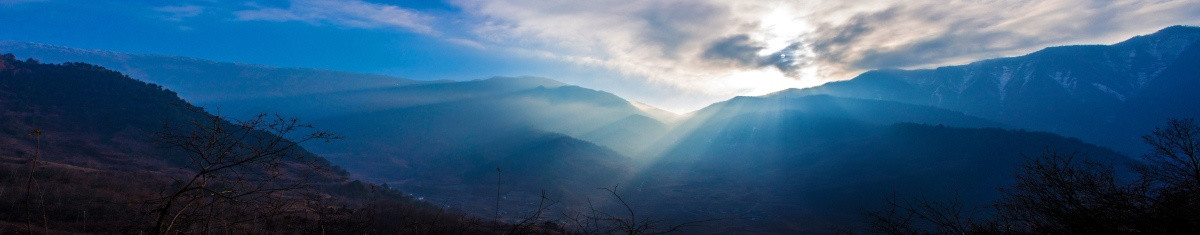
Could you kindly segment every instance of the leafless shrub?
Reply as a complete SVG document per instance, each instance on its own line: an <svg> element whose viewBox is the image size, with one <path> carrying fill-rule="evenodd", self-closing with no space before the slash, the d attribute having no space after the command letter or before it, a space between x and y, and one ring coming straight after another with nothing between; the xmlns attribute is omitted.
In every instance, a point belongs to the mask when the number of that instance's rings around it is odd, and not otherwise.
<svg viewBox="0 0 1200 235"><path fill-rule="evenodd" d="M924 196L906 200L895 195L885 200L884 209L867 213L870 228L873 232L888 234L963 234L974 233L986 229L986 222L977 220L974 211L963 204L957 195L949 200L934 200Z"/></svg>
<svg viewBox="0 0 1200 235"><path fill-rule="evenodd" d="M1151 153L1144 154L1143 158L1148 164L1138 170L1149 179L1167 184L1194 189L1200 186L1200 156L1197 155L1200 150L1200 125L1197 125L1193 119L1173 119L1168 122L1166 126L1156 128L1151 135L1143 136L1143 140L1152 147Z"/></svg>
<svg viewBox="0 0 1200 235"><path fill-rule="evenodd" d="M640 234L664 234L679 233L684 227L715 220L698 220L675 224L670 224L665 220L640 217L631 205L618 192L618 185L608 188L598 188L604 191L616 201L621 212L610 212L597 208L589 198L587 201L588 207L585 212L572 212L564 211L560 214L576 232L583 234L627 234L631 235Z"/></svg>
<svg viewBox="0 0 1200 235"><path fill-rule="evenodd" d="M298 195L292 192L310 189L307 178L326 170L311 156L306 156L298 145L310 141L329 141L339 137L325 131L311 131L312 126L300 123L298 119L262 114L248 120L230 123L218 116L207 116L207 119L192 121L182 126L169 126L156 136L171 151L181 153L184 157L183 165L190 175L181 179L173 178L174 184L164 191L160 197L152 200L155 222L148 232L154 234L189 232L207 233L234 230L244 224L299 211L303 208L295 202Z"/></svg>

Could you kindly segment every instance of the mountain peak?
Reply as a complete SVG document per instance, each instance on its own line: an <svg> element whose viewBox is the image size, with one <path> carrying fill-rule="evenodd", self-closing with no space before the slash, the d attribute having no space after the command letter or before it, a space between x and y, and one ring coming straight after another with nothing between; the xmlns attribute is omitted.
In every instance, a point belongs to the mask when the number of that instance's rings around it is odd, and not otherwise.
<svg viewBox="0 0 1200 235"><path fill-rule="evenodd" d="M1200 27L1192 26L1177 25L1164 28L1150 34L1137 36L1125 41L1113 45L1116 46L1134 46L1150 44L1157 44L1168 43L1186 46L1196 42L1200 40Z"/></svg>
<svg viewBox="0 0 1200 235"><path fill-rule="evenodd" d="M1192 33L1190 34L1200 33L1200 26L1178 25L1170 26L1157 31L1150 35L1167 35L1185 33Z"/></svg>

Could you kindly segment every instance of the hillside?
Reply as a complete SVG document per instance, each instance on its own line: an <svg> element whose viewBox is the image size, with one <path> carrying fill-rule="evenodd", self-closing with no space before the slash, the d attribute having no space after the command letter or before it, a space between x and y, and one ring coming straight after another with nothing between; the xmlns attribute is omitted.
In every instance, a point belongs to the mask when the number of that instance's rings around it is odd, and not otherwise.
<svg viewBox="0 0 1200 235"><path fill-rule="evenodd" d="M750 111L728 109L708 120L702 121L631 181L629 192L662 204L643 204L662 216L706 219L723 218L705 228L726 233L829 233L839 228L861 230L863 212L881 207L883 199L893 195L908 197L926 197L944 201L955 195L969 208L986 206L1001 195L997 188L1009 186L1017 165L1046 151L1081 152L1101 161L1122 165L1129 162L1129 158L1107 149L1044 132L1013 131L995 128L963 128L907 123L884 123L880 124L819 112L786 109Z"/></svg>
<svg viewBox="0 0 1200 235"><path fill-rule="evenodd" d="M180 178L197 174L192 167L195 159L163 142L164 127L178 128L185 133L198 133L181 124L197 121L213 123L222 128L237 130L237 125L202 112L158 85L141 82L102 67L81 63L43 64L33 60L20 61L6 53L0 60L0 135L0 187L7 188L1 194L10 199L0 203L0 230L5 233L24 232L27 221L40 231L58 233L136 233L150 231L158 198L177 187ZM249 181L275 179L258 185L262 187L305 185L304 191L284 190L277 194L265 194L265 199L283 200L287 206L308 208L286 217L262 217L259 223L237 228L242 231L314 231L321 230L351 232L363 229L377 229L385 231L407 231L486 232L481 223L469 221L461 215L449 214L388 187L363 183L349 178L346 172L301 148L280 148L282 168L236 167L242 176L270 176L270 178L243 178ZM249 137L234 145L253 149L257 141L280 139L264 129L244 132ZM214 184L207 187L241 190L236 185L218 186L222 175L211 175L205 178ZM377 223L369 215L408 218ZM279 170L279 176L257 174L256 170ZM251 209L258 205L247 204L243 207L212 207L222 209ZM323 199L301 199L308 193L314 193ZM189 208L168 207L182 215ZM241 211L249 217L268 212ZM187 232L199 225L178 228L178 232ZM418 227L395 226L400 220ZM192 217L184 216L179 224L190 223ZM342 208L328 211L322 208ZM214 219L228 216L210 216Z"/></svg>

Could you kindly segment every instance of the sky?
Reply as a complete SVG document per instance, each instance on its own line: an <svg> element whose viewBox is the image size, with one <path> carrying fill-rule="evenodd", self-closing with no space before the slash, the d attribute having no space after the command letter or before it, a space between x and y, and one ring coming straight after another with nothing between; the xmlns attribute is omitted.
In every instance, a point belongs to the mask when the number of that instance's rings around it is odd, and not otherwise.
<svg viewBox="0 0 1200 235"><path fill-rule="evenodd" d="M26 41L71 47L132 53L174 55L219 61L383 74L418 80L469 80L500 76L539 76L609 92L633 100L682 114L738 95L760 95L784 89L809 87L850 78L867 70L889 68L915 69L957 64L982 59L1025 54L1048 46L1078 44L1110 44L1172 25L1200 25L1200 1L1124 0L909 0L905 1L777 0L730 1L726 0L459 0L431 1L329 0L186 0L180 1L0 0L0 40Z"/></svg>

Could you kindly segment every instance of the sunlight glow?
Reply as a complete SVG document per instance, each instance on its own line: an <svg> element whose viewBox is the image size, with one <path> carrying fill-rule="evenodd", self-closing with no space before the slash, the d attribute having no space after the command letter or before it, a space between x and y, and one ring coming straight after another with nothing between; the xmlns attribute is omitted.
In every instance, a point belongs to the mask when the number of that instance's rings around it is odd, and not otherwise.
<svg viewBox="0 0 1200 235"><path fill-rule="evenodd" d="M817 84L812 84L796 79L785 76L779 71L772 69L757 69L759 70L737 71L730 73L725 79L713 80L712 86L718 87L736 92L736 95L761 95L789 88L798 88L815 86Z"/></svg>
<svg viewBox="0 0 1200 235"><path fill-rule="evenodd" d="M766 43L765 49L759 52L759 55L766 55L783 49L794 43L806 33L811 32L813 27L802 18L806 16L795 11L793 7L776 7L761 16L759 30L758 39Z"/></svg>

